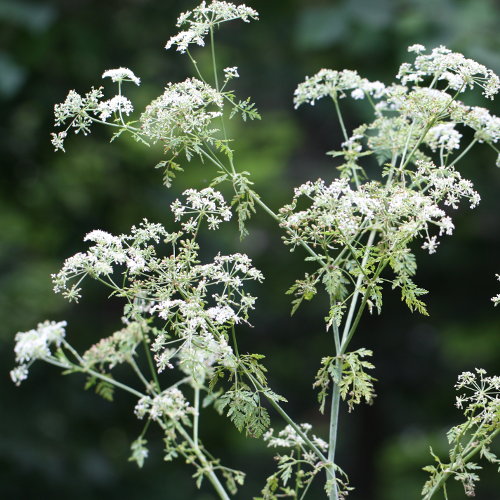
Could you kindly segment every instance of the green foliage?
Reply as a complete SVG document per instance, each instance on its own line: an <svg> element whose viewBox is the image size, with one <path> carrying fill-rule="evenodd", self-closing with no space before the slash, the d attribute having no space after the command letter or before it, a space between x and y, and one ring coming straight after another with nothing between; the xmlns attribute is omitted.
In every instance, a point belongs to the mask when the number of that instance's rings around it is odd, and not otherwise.
<svg viewBox="0 0 500 500"><path fill-rule="evenodd" d="M95 393L97 394L106 400L112 402L114 394L115 388L112 383L104 380L99 379L95 376L88 376L84 389L87 390L94 387Z"/></svg>
<svg viewBox="0 0 500 500"><path fill-rule="evenodd" d="M292 302L292 306L291 315L293 315L304 300L309 301L316 295L317 291L316 286L318 282L318 278L317 274L309 275L307 272L303 280L298 280L287 290L286 294L293 294L296 298Z"/></svg>
<svg viewBox="0 0 500 500"><path fill-rule="evenodd" d="M260 396L258 392L254 392L246 389L229 390L218 398L214 405L215 409L220 412L224 412L227 406L227 415L241 433L244 428L247 435L253 437L257 438L261 436L269 426L270 422L269 415L266 409L261 406Z"/></svg>
<svg viewBox="0 0 500 500"><path fill-rule="evenodd" d="M247 172L243 172L233 175L232 181L235 194L230 204L235 207L238 219L240 238L242 238L249 234L246 226L247 222L255 211L255 198L259 196L249 187L253 184L249 179L250 174Z"/></svg>
<svg viewBox="0 0 500 500"><path fill-rule="evenodd" d="M251 102L249 97L244 100L240 100L236 103L234 102L235 96L231 92L228 96L233 105L229 118L232 119L235 115L240 114L244 122L248 119L253 120L258 119L260 121L261 117L256 108L255 103Z"/></svg>
<svg viewBox="0 0 500 500"><path fill-rule="evenodd" d="M471 459L478 455L488 462L500 466L500 459L491 451L490 446L493 440L500 432L500 376L486 376L486 370L476 369L475 373L465 372L461 374L455 387L466 392L457 396L456 406L462 410L466 421L451 428L447 433L447 439L450 446L449 456L450 462L444 463L430 448L430 452L436 464L427 466L422 469L430 474L422 490L423 500L430 500L441 487L446 494L446 482L449 476L462 483L466 496L475 496L476 484L479 480L477 471L483 468Z"/></svg>
<svg viewBox="0 0 500 500"><path fill-rule="evenodd" d="M230 469L226 468L222 468L222 474L225 480L227 488L232 495L236 494L240 486L244 485L245 475L243 472Z"/></svg>
<svg viewBox="0 0 500 500"><path fill-rule="evenodd" d="M176 176L176 173L182 172L184 169L177 163L172 159L167 159L169 160L164 160L158 163L155 168L162 169L163 171L163 183L165 187L170 188L172 185L172 183Z"/></svg>
<svg viewBox="0 0 500 500"><path fill-rule="evenodd" d="M406 304L412 312L416 310L423 315L428 316L426 304L417 297L427 294L427 290L420 288L408 277L404 275L402 275L393 282L393 288L399 287L401 290L401 298Z"/></svg>
<svg viewBox="0 0 500 500"><path fill-rule="evenodd" d="M148 450L146 446L148 441L141 437L138 437L131 445L131 449L132 453L130 457L129 456L129 461L136 462L139 468L143 468L144 462L148 455Z"/></svg>
<svg viewBox="0 0 500 500"><path fill-rule="evenodd" d="M147 414L148 422L156 421L165 432L165 460L180 456L197 468L194 476L198 488L206 477L212 480L220 497L225 498L214 480L214 473L223 474L230 494L243 482L244 474L222 467L203 447L198 437L200 412L199 397L192 403L182 395L179 387L205 391L205 378L211 379L208 387L212 390L219 378L228 377L232 385L213 391L204 398L204 405L214 401L219 410L225 412L240 430L245 429L248 435L260 436L269 425L269 416L260 401L264 398L274 404L285 400L267 388L266 370L260 363L261 355L238 356L236 343L230 348L227 334L230 327L228 323L207 329L202 337L196 326L184 336L186 324L200 320L206 321L208 305L202 292L207 282L195 282L193 268L198 264L197 255L198 245L189 239L173 246L172 257L151 259L153 245L142 248L139 257L147 256L147 266L140 269L133 283L125 291L126 274L121 288L114 283L115 275L101 261L87 262L89 275L115 287L112 294L129 300L139 297L145 310L163 308L156 319L161 324L168 317L166 326L151 329L151 341L145 341L144 363L133 364L137 342L127 345L113 342L103 343L97 362L81 361L77 354L75 364L68 360L62 349L71 349L67 344L54 353L42 349L30 357L23 357L21 341L16 357L20 364L13 378L18 383L26 377L27 370L34 359L42 359L61 367L67 373L90 372L87 387L94 387L98 394L111 400L115 386L124 388L139 398L136 412L140 419ZM334 159L341 158L344 163L339 167L341 180L348 180L349 186L337 199L331 192L317 192L328 202L304 223L302 234L293 230L287 232L293 246L303 246L314 256L308 259L317 263L319 269L296 282L287 293L294 295L292 315L302 302L311 300L321 283L330 297L332 305L326 318L327 327L340 327L348 298L352 298L353 311L358 306L354 328L349 314L347 332L354 331L365 305L380 312L382 301L381 273L388 261L397 277L392 283L395 288L401 288L402 297L410 309L426 314L425 305L419 298L426 291L417 287L409 278L416 270L415 258L406 245L417 235L422 235L434 221L428 219L420 229L411 228L420 212L418 205L402 205L406 212L389 211L390 202L402 193L396 189L410 187L404 194L409 198L414 194L433 193L434 185L423 182L411 169L415 160L430 160L432 144L425 142L425 133L437 118L445 120L447 107L421 105L419 98L412 100L400 95L408 116L392 119L398 106L389 109L390 120L381 107L377 107L377 118L372 124L354 129L352 139L345 136L342 150L331 154ZM277 218L253 189L248 172L237 172L233 162L232 142L224 137L227 130L212 128L211 119L240 114L244 121L261 118L250 99L237 100L233 93L208 88L211 79L200 76L198 87L212 96L203 95L202 103L185 100L174 120L165 120L165 116L178 101L165 99L155 100L152 111L146 111L141 129L134 127L135 120L125 122L120 112L107 123L116 131L111 140L127 132L137 141L149 144L147 125L152 135L152 142L160 141L171 158L159 163L158 168L164 169L164 184L169 187L182 168L175 160L183 151L188 161L195 156L206 163L214 163L220 176L213 181L232 183L235 194L232 201L238 216L240 235L248 234L247 223L254 212L256 202ZM315 383L321 388L319 398L323 412L330 382L337 384L341 397L348 400L349 409L363 400L372 401L374 379L366 373L374 366L363 359L372 352L361 348L355 352L324 358ZM297 497L299 490L304 489L303 497L314 475L325 467L338 468L311 452L312 447L307 443L301 443L291 454L278 456L278 472L269 478L263 491L267 498ZM97 104L99 90L85 96L79 109L70 109L61 119L71 118L77 131L89 132L90 121L102 121L102 102ZM106 381L99 377L105 364L112 365L127 361L144 386L145 395L108 377ZM371 164L365 171L360 160L374 156L381 162L389 161L382 175L396 188L393 192L377 181L359 184L367 179L366 172L372 173ZM454 476L466 485L466 492L472 492L478 465L468 460L462 468L457 457ZM363 26L363 10L370 3L356 0L351 7L338 11L337 7L327 9L328 17L336 19L357 12L357 19ZM167 368L181 368L184 373L169 389L161 391L158 376ZM318 8L314 29L309 31L317 43L332 26ZM142 436L132 444L132 460L142 467L147 450ZM69 186L61 187L62 198L78 205L75 186L80 180L77 175ZM119 183L121 173L103 170L113 181L108 184L122 197L125 183ZM124 138L124 154L114 162L121 167L121 159L129 157L138 164L134 148ZM173 364L169 363L180 350L178 341L189 345L189 356ZM78 283L64 291L67 297L77 300L80 278L79 274L72 276ZM197 307L196 313L185 317L171 305L183 301L186 309ZM102 155L94 153L78 155L86 168ZM125 245L130 253L112 257L122 264L126 258L134 258L135 243ZM496 461L485 440L478 453L489 461ZM442 150L436 155L442 163L452 162L454 152L446 151ZM391 9L381 9L382 15L364 16L385 24ZM359 86L356 99L363 98L372 105L374 96ZM353 88L335 89L331 90L334 97L348 97ZM452 432L451 439L456 446L454 453L463 455L465 448ZM227 98L233 106L229 113L218 104L221 96ZM65 132L53 137L53 145L61 150ZM253 145L246 161L251 164L256 161L256 149ZM52 182L45 179L40 192L51 192ZM331 217L346 214L349 224L342 226L342 217L331 223ZM28 188L23 197L32 202L31 194L39 192L36 188ZM187 281L180 285L178 264L186 273ZM284 148L283 158L296 147L297 140ZM488 131L476 130L476 137L490 139ZM363 46L362 38L355 44L345 44L357 51ZM161 236L172 242L177 241L180 233ZM330 494L335 482L331 479L326 482L326 494ZM381 210L370 213L371 203L379 203ZM304 472L302 460L312 466L312 472ZM228 304L234 308L234 294L228 293ZM182 128L184 118L194 118L188 127ZM431 113L431 120L426 123L419 115ZM200 23L217 23L213 18L204 17ZM434 242L428 235L427 248L434 250ZM446 75L436 74L436 83L441 84ZM119 220L111 202L111 219ZM426 469L439 475L443 472L439 467ZM29 116L19 114L18 121L24 124ZM122 198L116 204L121 212L125 211ZM17 216L15 222L6 226L16 227L23 216ZM248 315L245 310L237 320L247 321ZM25 151L13 141L12 151ZM103 156L103 163L114 164L111 157ZM152 373L144 376L140 370L149 367ZM28 177L27 186L38 184L38 172L35 183ZM174 389L179 392L179 398L172 403ZM25 136L33 135L27 122ZM458 434L465 435L470 431L461 427ZM338 205L330 205L331 199L342 200ZM349 204L357 210L342 212ZM58 239L50 234L45 240L52 242ZM204 62L199 67L193 59L198 72L204 69ZM337 496L342 499L347 490L341 490ZM315 203L322 200L319 196L310 198ZM409 233L398 237L401 228ZM419 151L420 141L427 150ZM146 57L148 69L154 66ZM145 200L152 191L145 189ZM33 206L23 202L30 212ZM364 139L358 140L357 134L365 135ZM56 215L63 213L57 205ZM141 267L139 258L133 265ZM342 130L345 125L339 113ZM372 49L376 46L370 42L367 47ZM0 85L5 72L0 72ZM215 57L212 63L217 74ZM339 351L343 353L346 346L342 345ZM324 262L334 262L330 268ZM23 253L9 251L16 256ZM182 96L194 97L189 92ZM39 232L30 230L30 236ZM360 306L356 299L363 298ZM359 90L366 93L360 97ZM378 178L379 169L373 177ZM106 207L99 210L105 214ZM233 319L232 326L239 322ZM0 67L3 60L0 53ZM151 376L155 383L147 379Z"/></svg>
<svg viewBox="0 0 500 500"><path fill-rule="evenodd" d="M333 357L324 357L321 362L322 366L318 371L316 375L313 387L319 387L318 400L320 404L320 410L323 414L324 411L329 388L331 381L339 386L340 394L343 400L347 400L349 411L353 411L354 405L358 404L364 399L367 404L371 404L375 395L373 384L376 380L365 371L375 368L373 364L368 361L361 359L373 355L372 351L364 348L356 350L356 351Z"/></svg>

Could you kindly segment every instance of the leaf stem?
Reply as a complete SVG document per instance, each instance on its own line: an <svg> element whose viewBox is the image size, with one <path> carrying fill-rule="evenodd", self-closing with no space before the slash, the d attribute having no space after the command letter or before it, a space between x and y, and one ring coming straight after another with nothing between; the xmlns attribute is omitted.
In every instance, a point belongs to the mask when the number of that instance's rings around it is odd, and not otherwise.
<svg viewBox="0 0 500 500"><path fill-rule="evenodd" d="M448 168L452 167L453 166L465 156L469 151L477 142L477 138L474 138L469 144L461 153L461 154L456 157L448 166Z"/></svg>
<svg viewBox="0 0 500 500"><path fill-rule="evenodd" d="M82 367L73 364L67 365L54 358L44 358L45 361L55 366L68 370L81 373L86 373L100 379L121 389L134 395L139 398L145 397L146 395L136 390L131 387L120 382L114 379L104 375L89 368Z"/></svg>

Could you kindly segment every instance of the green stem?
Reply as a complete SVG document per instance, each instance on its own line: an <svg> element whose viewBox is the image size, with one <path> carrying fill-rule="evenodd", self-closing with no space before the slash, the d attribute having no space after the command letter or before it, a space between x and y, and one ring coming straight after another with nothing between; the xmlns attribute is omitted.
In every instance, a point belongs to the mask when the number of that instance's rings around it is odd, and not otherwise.
<svg viewBox="0 0 500 500"><path fill-rule="evenodd" d="M342 375L342 366L341 359L337 356L335 367L337 382L334 382L334 385L332 393L332 399L330 417L328 459L330 472L334 479L329 495L329 500L338 500L338 493L337 484L335 480L335 472L334 468L336 448L338 429L338 425L340 402L340 384L338 383ZM339 357L340 347L341 349L339 330L337 325L334 321L333 326L334 341L336 348L336 352Z"/></svg>
<svg viewBox="0 0 500 500"><path fill-rule="evenodd" d="M150 389L150 384L146 379L142 373L139 367L131 355L128 361L129 363L136 374L141 381L144 385L147 391L151 390Z"/></svg>
<svg viewBox="0 0 500 500"><path fill-rule="evenodd" d="M80 367L76 365L71 364L69 365L62 363L56 359L52 358L44 358L45 361L53 365L64 369L69 370L76 372L85 373L91 375L115 386L121 389L134 395L139 398L145 397L146 395L134 389L133 388L104 375L89 368Z"/></svg>
<svg viewBox="0 0 500 500"><path fill-rule="evenodd" d="M217 73L217 69L215 55L214 37L213 32L213 27L210 27L211 52L213 70L215 83L217 91L219 91L219 86Z"/></svg>
<svg viewBox="0 0 500 500"><path fill-rule="evenodd" d="M463 150L461 154L456 157L448 166L448 168L452 167L453 166L465 156L469 151L477 142L478 141L477 138L474 138L468 146Z"/></svg>
<svg viewBox="0 0 500 500"><path fill-rule="evenodd" d="M335 480L335 472L334 468L336 447L338 430L338 425L340 402L340 383L334 383L332 394L332 400L330 418L328 460L330 469L330 473L334 479L329 495L329 500L338 500L338 491L337 484ZM341 372L342 372L340 359L336 361L335 369L337 373L337 377L341 377Z"/></svg>
<svg viewBox="0 0 500 500"><path fill-rule="evenodd" d="M152 358L148 343L147 342L146 337L143 333L142 339L144 350L145 351L148 364L157 392L160 393L161 389L156 369L155 369Z"/></svg>
<svg viewBox="0 0 500 500"><path fill-rule="evenodd" d="M234 180L235 176L237 175L231 159L230 163L232 172L228 171L226 167L215 157L209 154L204 150L202 148L201 153L204 156L218 167L221 168L230 176L231 180ZM261 206L262 209L276 221L281 224L281 221L277 214L267 205L265 204L257 194L250 190L249 194L256 203ZM319 262L324 263L323 258L319 255L305 242L301 240L300 245L312 256ZM294 236L296 235L292 232L288 231Z"/></svg>
<svg viewBox="0 0 500 500"><path fill-rule="evenodd" d="M347 132L343 119L338 102L337 98L332 96L332 97L339 121L342 130L343 136L345 141L348 141L349 138Z"/></svg>
<svg viewBox="0 0 500 500"><path fill-rule="evenodd" d="M199 448L199 441L198 437L199 427L199 421L200 399L200 391L199 387L195 385L194 390L194 407L195 411L193 421L193 440L196 448Z"/></svg>
<svg viewBox="0 0 500 500"><path fill-rule="evenodd" d="M267 213L279 223L282 222L281 221L275 212L270 209L260 198L257 194L250 190L250 195L261 207ZM323 258L319 255L304 241L300 240L300 245L313 257L319 262L324 263ZM293 232L289 231L293 235L295 236Z"/></svg>
<svg viewBox="0 0 500 500"><path fill-rule="evenodd" d="M93 122L113 127L122 129L125 128L132 131L136 132L140 132L142 130L139 128L128 125L122 125L114 123L104 121L96 118L89 115L87 115Z"/></svg>
<svg viewBox="0 0 500 500"><path fill-rule="evenodd" d="M249 378L262 393L273 407L280 415L297 433L304 441L311 450L316 454L318 458L327 463L327 458L319 449L307 436L302 430L299 425L297 425L281 407L277 402L266 393L264 386L247 371L245 372Z"/></svg>
<svg viewBox="0 0 500 500"><path fill-rule="evenodd" d="M223 500L230 500L230 498L214 471L212 466L203 453L200 448L193 440L190 436L181 425L176 422L174 424L176 428L185 440L189 443L200 462L203 467L203 472L210 482L219 496Z"/></svg>
<svg viewBox="0 0 500 500"><path fill-rule="evenodd" d="M186 50L186 52L194 67L200 79L201 80L205 83L206 83L200 71L196 61L192 56L189 50Z"/></svg>
<svg viewBox="0 0 500 500"><path fill-rule="evenodd" d="M233 323L231 330L232 334L232 338L234 346L235 353L238 358L240 357L238 347L235 330L234 324Z"/></svg>
<svg viewBox="0 0 500 500"><path fill-rule="evenodd" d="M346 348L346 342L348 338L351 327L352 322L359 297L360 293L360 289L362 282L363 278L363 274L359 274L356 283L355 291L351 300L351 304L343 331L342 338L342 347ZM376 231L372 230L369 235L367 244L361 265L361 268L364 269L367 263L369 256L371 248L375 239ZM345 352L341 348L342 352L336 353L339 355ZM365 293L365 297L367 296Z"/></svg>

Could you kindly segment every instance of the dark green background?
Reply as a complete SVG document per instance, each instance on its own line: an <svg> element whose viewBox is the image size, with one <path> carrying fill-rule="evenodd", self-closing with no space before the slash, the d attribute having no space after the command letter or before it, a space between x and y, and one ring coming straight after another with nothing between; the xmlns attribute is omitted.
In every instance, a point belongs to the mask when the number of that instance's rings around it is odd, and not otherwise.
<svg viewBox="0 0 500 500"><path fill-rule="evenodd" d="M170 225L168 205L187 186L205 187L210 174L205 166L192 163L169 192L161 185L161 173L153 168L162 155L125 139L108 145L109 131L95 129L90 137L71 136L67 142L68 154L54 153L49 141L53 105L63 100L70 88L83 93L100 81L103 70L123 66L132 68L144 85L130 90L138 109L162 92L165 83L190 76L187 58L162 48L174 32L177 14L194 6L194 2L154 0L72 0L44 1L0 0L0 158L2 169L0 208L0 359L3 370L0 385L0 499L43 499L213 500L211 488L194 489L188 465L163 463L160 446L154 446L143 470L127 462L129 444L143 428L131 413L134 401L126 395L118 395L113 405L84 390L82 377L61 377L55 368L39 364L19 389L10 384L8 373L15 361L12 353L14 332L27 330L46 318L69 321L69 339L82 349L119 327L120 303L105 300L105 291L90 284L80 305L71 306L52 293L49 274L57 271L64 258L83 248L82 235L95 228L121 233L145 217ZM372 407L358 407L351 415L341 414L339 461L356 487L351 500L416 500L425 477L420 467L432 462L427 447L445 453L444 431L459 421L452 387L459 372L481 366L498 374L500 314L488 300L500 290L493 274L500 272L500 174L493 151L484 145L462 164L463 173L474 181L484 200L475 211L460 210L455 216L456 234L443 240L438 253L430 257L419 250L418 283L431 291L428 297L430 318L413 315L388 291L383 316L364 318L354 347L366 346L375 352L378 397ZM293 186L309 178L332 178L336 172L325 154L342 140L330 106L326 102L297 112L292 109L292 94L296 84L322 67L358 69L363 76L390 82L411 43L444 44L500 72L499 8L494 0L429 0L269 1L247 2L262 14L259 23L227 25L220 33L219 52L223 66L240 66L239 92L253 96L264 118L260 123L232 123L230 134L237 139L237 167L251 171L258 191L275 210L288 201ZM272 386L290 400L286 408L299 421L310 421L326 438L327 419L319 414L311 384L321 356L331 354L332 344L322 325L325 304L321 298L307 304L291 319L286 288L305 271L301 252L289 255L271 221L260 213L250 223L251 236L239 244L234 224L205 238L206 254L245 250L266 274L266 284L258 287L259 303L253 318L254 328L239 332L243 351L265 353ZM247 500L257 493L273 468L272 456L259 441L242 438L232 426L209 410L201 431L205 442L228 464L249 472L246 485L239 498ZM494 467L486 466L476 499L500 499ZM346 108L349 126L368 118L360 105ZM450 499L463 498L459 485L451 485ZM498 110L498 105L477 98L473 103ZM310 498L324 498L319 485Z"/></svg>

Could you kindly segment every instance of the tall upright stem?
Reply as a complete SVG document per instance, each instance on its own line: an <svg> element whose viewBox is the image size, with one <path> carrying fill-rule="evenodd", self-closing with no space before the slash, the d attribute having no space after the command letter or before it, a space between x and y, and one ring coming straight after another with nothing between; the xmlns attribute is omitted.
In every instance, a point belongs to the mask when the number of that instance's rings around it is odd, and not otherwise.
<svg viewBox="0 0 500 500"><path fill-rule="evenodd" d="M198 439L199 431L199 423L200 401L200 390L197 384L194 388L194 407L195 411L193 419L193 439L195 447L199 449L199 437Z"/></svg>
<svg viewBox="0 0 500 500"><path fill-rule="evenodd" d="M357 279L354 293L352 297L350 306L346 322L344 326L342 338L342 347L346 348L345 347L345 343L347 339L350 329L358 301L360 293L360 289L364 274L360 273ZM372 230L369 235L367 244L364 256L361 264L361 268L364 269L367 263L369 256L370 252L370 248L372 247L376 233L376 231Z"/></svg>
<svg viewBox="0 0 500 500"><path fill-rule="evenodd" d="M340 395L340 386L339 382L342 375L342 362L340 357L345 351L349 338L349 334L354 317L359 298L361 284L365 273L361 272L358 277L356 283L354 293L352 297L350 307L343 332L341 340L338 326L334 321L333 326L333 333L337 357L335 365L335 372L336 376L334 382L330 415L329 438L328 461L329 461L334 480L333 484L329 493L329 500L338 500L338 490L335 478L335 472L334 467L339 421ZM376 231L372 230L369 235L365 252L361 265L361 270L363 271L368 261L370 250L375 239Z"/></svg>
<svg viewBox="0 0 500 500"><path fill-rule="evenodd" d="M328 455L328 461L330 465L333 482L329 495L330 500L338 500L338 491L334 466L338 429L338 424L340 401L340 384L335 382L333 387L331 408L330 417L329 440ZM333 333L337 356L340 354L340 339L339 330L337 325L334 321L333 326ZM338 381L340 379L342 370L340 358L337 358L335 368L337 379Z"/></svg>

